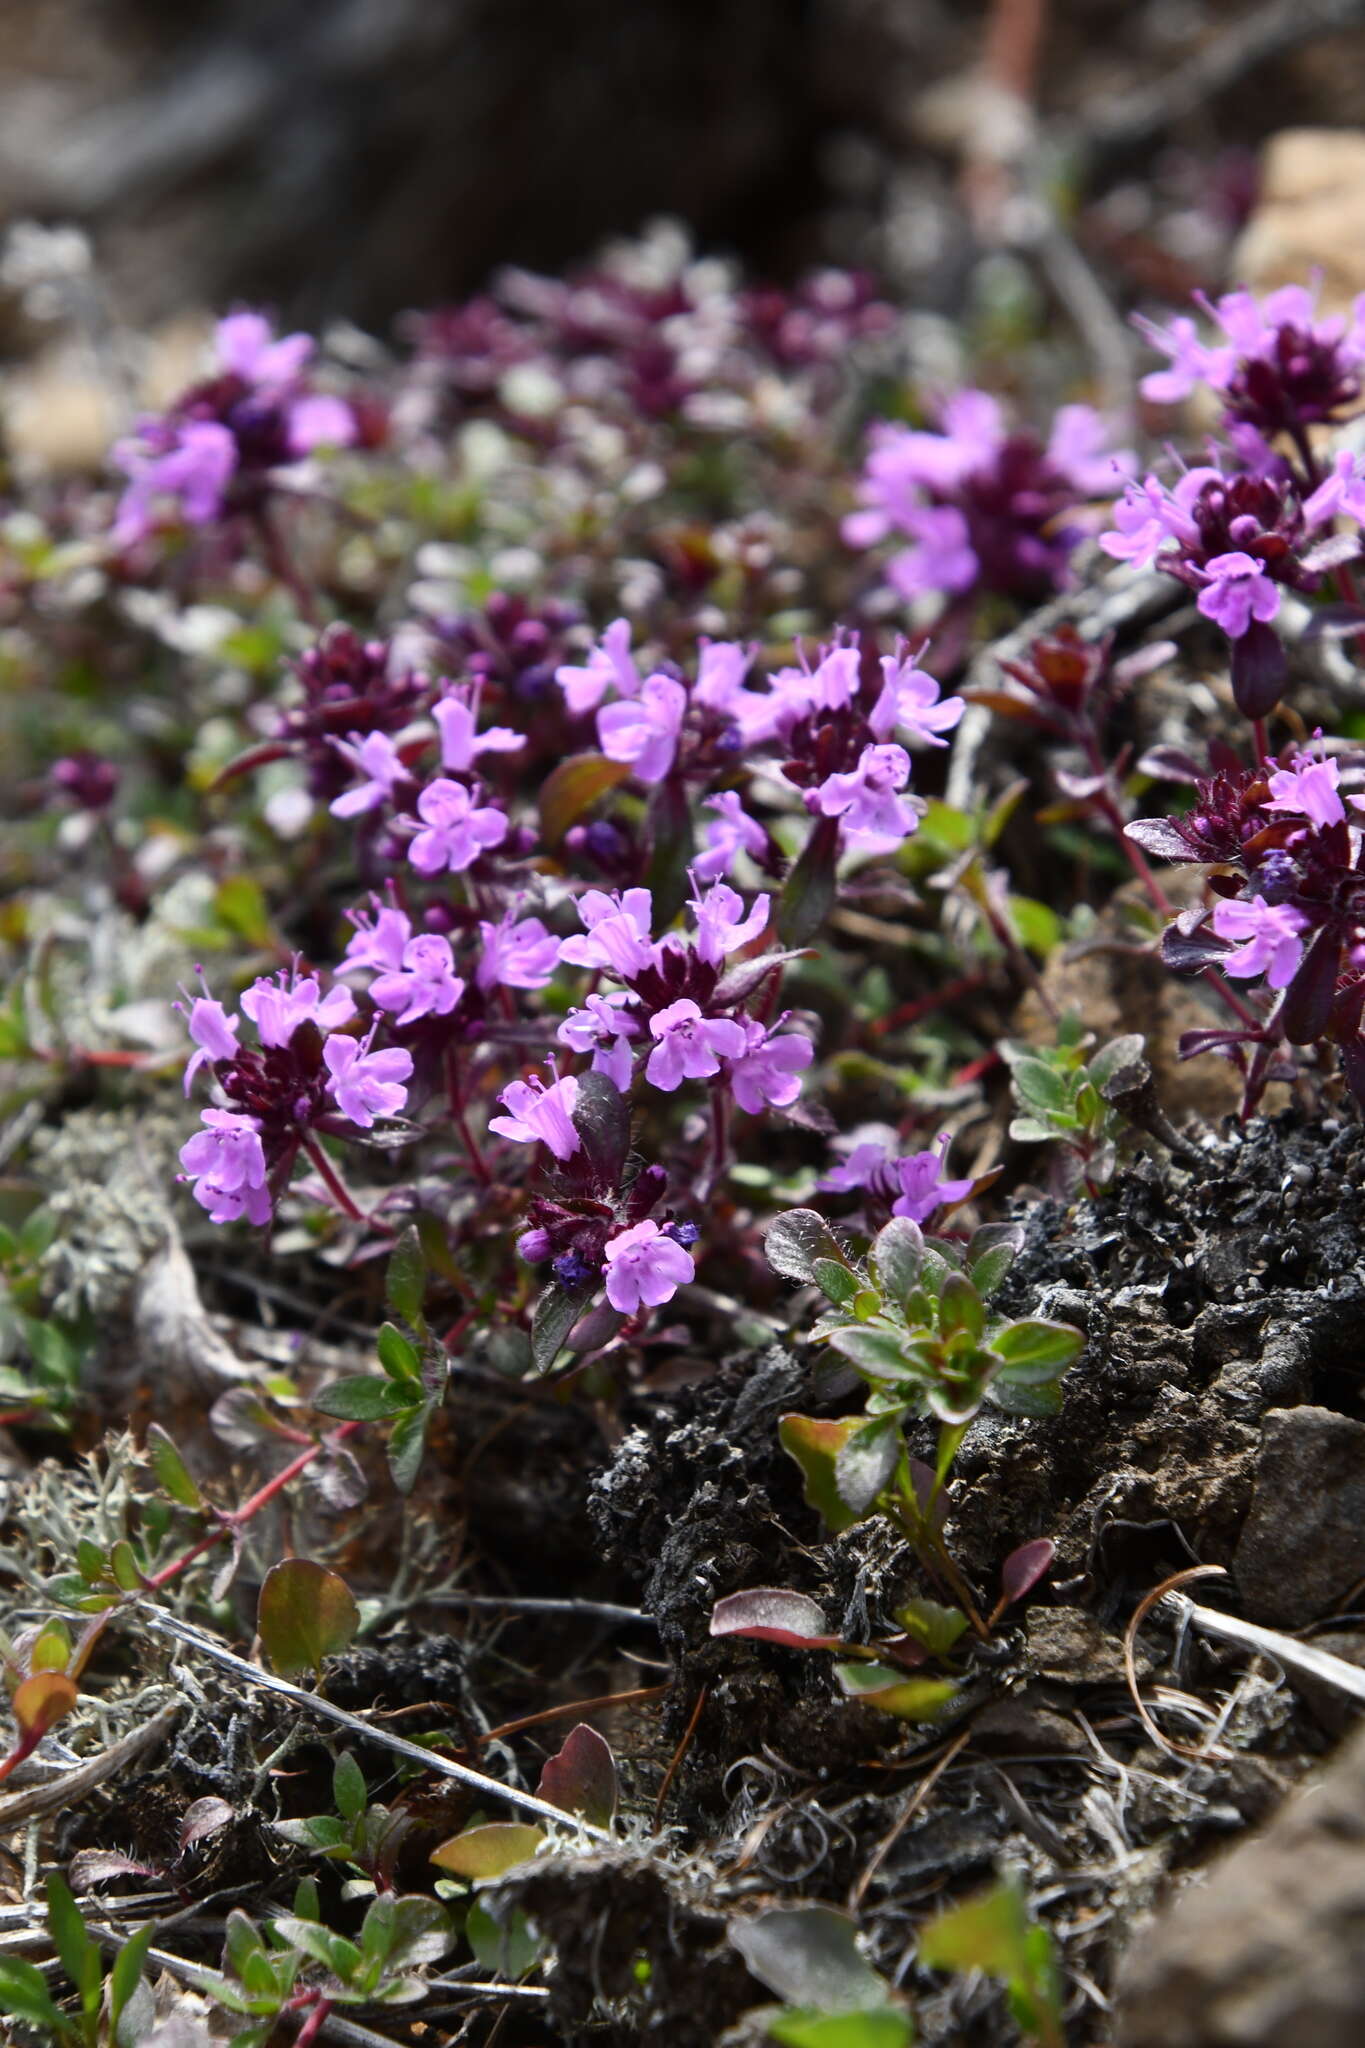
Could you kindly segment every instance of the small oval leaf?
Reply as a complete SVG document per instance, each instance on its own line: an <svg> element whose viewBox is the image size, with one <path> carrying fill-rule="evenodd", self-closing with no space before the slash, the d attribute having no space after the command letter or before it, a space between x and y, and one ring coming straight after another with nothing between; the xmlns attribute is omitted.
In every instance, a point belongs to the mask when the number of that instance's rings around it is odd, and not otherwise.
<svg viewBox="0 0 1365 2048"><path fill-rule="evenodd" d="M445 1870L474 1882L490 1881L532 1858L547 1836L543 1829L528 1823L491 1823L468 1829L440 1845L432 1854L430 1860Z"/></svg>
<svg viewBox="0 0 1365 2048"><path fill-rule="evenodd" d="M271 1567L262 1585L257 1612L257 1630L273 1668L285 1675L310 1670L320 1673L325 1659L346 1650L354 1636L360 1619L355 1599L341 1577L315 1561L294 1557Z"/></svg>

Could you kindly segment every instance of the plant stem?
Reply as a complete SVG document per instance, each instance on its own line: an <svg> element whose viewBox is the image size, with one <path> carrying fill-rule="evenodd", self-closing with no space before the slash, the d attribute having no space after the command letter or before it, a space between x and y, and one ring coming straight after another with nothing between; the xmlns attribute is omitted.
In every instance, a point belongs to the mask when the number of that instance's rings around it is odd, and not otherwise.
<svg viewBox="0 0 1365 2048"><path fill-rule="evenodd" d="M320 1455L356 1432L363 1424L353 1420L342 1423L326 1437L312 1443L237 1509L222 1514L218 1524L201 1538L186 1552L149 1578L146 1583L149 1590L159 1590L177 1577L204 1553L244 1526Z"/></svg>
<svg viewBox="0 0 1365 2048"><path fill-rule="evenodd" d="M302 1149L321 1178L342 1213L352 1220L368 1224L373 1220L360 1209L338 1172L327 1158L321 1146L310 1133L302 1138Z"/></svg>
<svg viewBox="0 0 1365 2048"><path fill-rule="evenodd" d="M456 1053L453 1047L447 1046L443 1063L447 1095L452 1117L471 1164L471 1168L480 1186L487 1187L492 1184L492 1177L475 1137L468 1124Z"/></svg>

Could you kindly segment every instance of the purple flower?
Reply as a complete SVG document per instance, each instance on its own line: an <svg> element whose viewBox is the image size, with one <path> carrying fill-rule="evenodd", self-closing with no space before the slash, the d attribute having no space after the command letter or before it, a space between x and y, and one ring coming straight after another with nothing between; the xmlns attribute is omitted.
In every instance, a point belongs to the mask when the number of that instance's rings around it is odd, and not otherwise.
<svg viewBox="0 0 1365 2048"><path fill-rule="evenodd" d="M339 984L323 997L316 977L298 978L296 969L270 978L260 978L241 996L241 1008L255 1025L262 1047L287 1047L299 1026L308 1021L324 1034L346 1023L353 1015L356 1007L350 990Z"/></svg>
<svg viewBox="0 0 1365 2048"><path fill-rule="evenodd" d="M220 370L257 389L284 388L295 383L314 351L314 341L305 332L277 339L267 318L258 312L244 311L225 316L215 329L215 351Z"/></svg>
<svg viewBox="0 0 1365 2048"><path fill-rule="evenodd" d="M686 687L668 676L652 675L644 682L636 698L604 706L597 714L598 744L609 759L631 765L637 780L650 785L662 781L672 767L688 700Z"/></svg>
<svg viewBox="0 0 1365 2048"><path fill-rule="evenodd" d="M358 786L341 794L328 807L333 816L347 818L375 810L391 799L396 786L410 779L392 739L382 731L367 733L353 732L344 739L333 739L332 745L366 779Z"/></svg>
<svg viewBox="0 0 1365 2048"><path fill-rule="evenodd" d="M591 1069L606 1075L622 1094L628 1091L633 1075L633 1053L628 1040L639 1033L639 1021L624 1008L632 1000L624 991L606 995L590 994L583 1008L571 1010L558 1027L557 1039L581 1054L592 1053Z"/></svg>
<svg viewBox="0 0 1365 2048"><path fill-rule="evenodd" d="M719 965L728 955L762 935L767 927L771 898L766 894L758 895L746 919L742 897L726 883L718 882L704 892L689 899L697 929L695 946L698 957L709 965ZM694 867L691 871L694 888L698 885Z"/></svg>
<svg viewBox="0 0 1365 2048"><path fill-rule="evenodd" d="M287 440L290 453L302 457L324 447L348 448L356 440L356 422L352 408L343 400L331 394L312 392L290 399L287 408Z"/></svg>
<svg viewBox="0 0 1365 2048"><path fill-rule="evenodd" d="M748 852L757 860L765 856L768 846L768 835L764 828L745 812L740 795L735 791L725 791L703 801L702 809L716 813L716 819L705 826L707 845L697 856L693 865L693 873L700 882L711 881L730 872L741 852Z"/></svg>
<svg viewBox="0 0 1365 2048"><path fill-rule="evenodd" d="M588 935L562 941L559 951L561 962L593 969L608 969L623 979L630 979L650 965L653 955L651 936L652 900L649 890L634 887L620 895L594 890L587 891L576 906Z"/></svg>
<svg viewBox="0 0 1365 2048"><path fill-rule="evenodd" d="M1223 483L1220 471L1206 466L1187 470L1169 492L1154 474L1128 484L1113 510L1115 529L1100 534L1099 545L1104 552L1137 568L1151 567L1165 550L1198 548L1201 533L1193 509L1207 485Z"/></svg>
<svg viewBox="0 0 1365 2048"><path fill-rule="evenodd" d="M657 1042L646 1063L646 1080L667 1093L675 1090L687 1079L704 1079L719 1073L721 1058L742 1059L747 1043L745 1028L734 1020L705 1018L696 1002L684 998L664 1008L650 1019L649 1030Z"/></svg>
<svg viewBox="0 0 1365 2048"><path fill-rule="evenodd" d="M745 695L743 685L754 656L754 649L737 643L703 640L692 698L695 703L728 715L736 701Z"/></svg>
<svg viewBox="0 0 1365 2048"><path fill-rule="evenodd" d="M897 730L904 730L914 743L931 746L945 746L948 742L939 736L957 727L966 709L965 700L957 696L942 700L938 681L915 666L913 657L900 653L894 657L883 657L880 664L885 681L868 721L877 740L890 741Z"/></svg>
<svg viewBox="0 0 1365 2048"><path fill-rule="evenodd" d="M346 948L341 965L342 971L357 969L376 969L389 973L402 971L404 951L412 935L411 920L395 907L380 907L376 905L377 914L372 921L368 913L352 909L345 914L357 928Z"/></svg>
<svg viewBox="0 0 1365 2048"><path fill-rule="evenodd" d="M455 773L467 772L481 753L519 751L526 743L525 736L505 727L492 727L479 734L476 729L478 711L477 700L453 689L434 704L431 713L440 730L442 766L448 771Z"/></svg>
<svg viewBox="0 0 1365 2048"><path fill-rule="evenodd" d="M1286 769L1279 769L1269 775L1270 798L1262 806L1267 811L1287 812L1303 815L1317 831L1344 821L1345 809L1338 791L1340 771L1337 760L1298 754Z"/></svg>
<svg viewBox="0 0 1365 2048"><path fill-rule="evenodd" d="M453 955L448 940L438 934L422 934L404 944L398 966L378 976L370 986L370 999L383 1010L396 1012L395 1025L402 1027L425 1016L448 1016L458 1005L466 984L454 971Z"/></svg>
<svg viewBox="0 0 1365 2048"><path fill-rule="evenodd" d="M815 1052L810 1040L798 1032L772 1032L756 1020L746 1019L745 1023L746 1045L743 1054L730 1062L728 1077L737 1105L747 1113L758 1114L766 1107L784 1108L796 1100L802 1090L799 1075L811 1064Z"/></svg>
<svg viewBox="0 0 1365 2048"><path fill-rule="evenodd" d="M652 1220L644 1220L607 1241L604 1249L607 1300L621 1314L634 1314L642 1308L661 1306L672 1298L678 1287L694 1280L696 1264L690 1254Z"/></svg>
<svg viewBox="0 0 1365 2048"><path fill-rule="evenodd" d="M1359 458L1346 449L1335 456L1332 469L1315 491L1304 500L1303 511L1306 524L1313 529L1321 527L1343 512L1358 523L1365 525L1365 471L1361 467Z"/></svg>
<svg viewBox="0 0 1365 2048"><path fill-rule="evenodd" d="M270 1221L271 1205L266 1183L266 1166L259 1127L253 1117L210 1108L202 1113L203 1128L182 1147L179 1158L187 1176L194 1180L193 1197L208 1211L211 1222L224 1223L245 1217L255 1225Z"/></svg>
<svg viewBox="0 0 1365 2048"><path fill-rule="evenodd" d="M529 1081L518 1080L508 1085L497 1098L507 1107L508 1115L490 1119L489 1129L517 1142L530 1143L543 1142L562 1163L581 1147L581 1137L571 1118L578 1092L578 1082L572 1075L554 1079L548 1087L534 1075Z"/></svg>
<svg viewBox="0 0 1365 2048"><path fill-rule="evenodd" d="M130 480L118 507L112 538L119 547L135 544L153 529L156 502L165 501L180 520L189 525L209 525L218 518L238 462L237 442L228 428L214 421L173 422L153 420L142 422L134 435L115 444L111 458Z"/></svg>
<svg viewBox="0 0 1365 2048"><path fill-rule="evenodd" d="M1219 963L1228 975L1249 978L1265 972L1268 986L1274 989L1286 988L1295 975L1304 954L1300 934L1307 928L1309 920L1290 904L1272 905L1259 893L1249 902L1221 899L1213 911L1212 926L1218 936L1239 943Z"/></svg>
<svg viewBox="0 0 1365 2048"><path fill-rule="evenodd" d="M508 834L508 820L502 811L492 806L476 806L467 786L444 777L431 782L418 797L416 809L427 828L414 837L408 851L409 862L426 876L443 871L461 872L469 868L486 851L501 844Z"/></svg>
<svg viewBox="0 0 1365 2048"><path fill-rule="evenodd" d="M1279 610L1280 592L1265 573L1264 564L1239 550L1211 557L1202 568L1208 584L1197 599L1198 610L1219 625L1230 639L1239 639L1246 633L1253 619L1264 623L1274 618Z"/></svg>
<svg viewBox="0 0 1365 2048"><path fill-rule="evenodd" d="M1355 300L1350 318L1317 318L1316 293L1291 284L1269 293L1261 304L1245 289L1223 295L1215 304L1199 293L1195 301L1221 331L1226 341L1210 346L1201 341L1194 321L1176 317L1165 330L1140 317L1136 322L1153 346L1169 357L1170 367L1142 379L1143 395L1160 404L1179 403L1203 382L1223 397L1226 422L1271 438L1344 417L1358 408L1365 365L1365 294Z"/></svg>
<svg viewBox="0 0 1365 2048"><path fill-rule="evenodd" d="M187 1021L188 1031L197 1049L187 1064L184 1080L184 1093L188 1095L194 1077L201 1067L235 1059L238 1053L237 1035L240 1028L239 1020L228 1013L221 1004L207 996L191 1000Z"/></svg>
<svg viewBox="0 0 1365 2048"><path fill-rule="evenodd" d="M843 1163L828 1171L817 1185L833 1193L863 1190L891 1204L892 1212L922 1225L937 1208L967 1198L973 1190L973 1179L949 1180L943 1177L951 1137L945 1132L939 1134L937 1150L926 1150L899 1157L884 1143L866 1139L855 1144Z"/></svg>
<svg viewBox="0 0 1365 2048"><path fill-rule="evenodd" d="M590 652L585 665L563 665L556 670L556 680L564 691L567 707L574 715L585 715L598 707L609 688L614 687L620 696L633 699L640 691L641 680L630 649L630 623L621 617L613 622Z"/></svg>
<svg viewBox="0 0 1365 2048"><path fill-rule="evenodd" d="M497 924L481 921L479 927L483 948L476 972L477 985L486 992L500 986L533 989L543 988L552 978L559 958L560 942L537 917L518 921L512 907Z"/></svg>
<svg viewBox="0 0 1365 2048"><path fill-rule="evenodd" d="M865 747L855 771L830 775L818 787L816 795L821 814L841 819L845 833L874 840L884 847L898 845L918 828L918 816L911 806L897 794L909 783L911 761L903 748L891 743Z"/></svg>
<svg viewBox="0 0 1365 2048"><path fill-rule="evenodd" d="M345 1035L330 1036L323 1048L323 1057L331 1078L328 1087L342 1113L361 1129L371 1129L377 1116L398 1116L406 1105L406 1083L414 1070L411 1055L404 1049L370 1050L373 1033L362 1042Z"/></svg>
<svg viewBox="0 0 1365 2048"><path fill-rule="evenodd" d="M937 1151L926 1151L904 1156L890 1163L890 1172L899 1191L892 1203L892 1214L904 1217L922 1225L937 1208L965 1199L973 1192L973 1179L949 1180L944 1177L947 1153L951 1142L950 1133L939 1134Z"/></svg>

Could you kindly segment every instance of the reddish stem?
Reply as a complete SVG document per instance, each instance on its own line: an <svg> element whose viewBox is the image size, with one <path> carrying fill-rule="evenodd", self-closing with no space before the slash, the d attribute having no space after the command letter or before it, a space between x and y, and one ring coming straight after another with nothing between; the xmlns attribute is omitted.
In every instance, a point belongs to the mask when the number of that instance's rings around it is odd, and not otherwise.
<svg viewBox="0 0 1365 2048"><path fill-rule="evenodd" d="M149 1578L146 1583L149 1590L159 1590L178 1576L204 1553L244 1526L318 1457L356 1432L363 1424L353 1419L343 1423L326 1437L312 1443L237 1509L222 1513L216 1527L209 1531L186 1552Z"/></svg>
<svg viewBox="0 0 1365 2048"><path fill-rule="evenodd" d="M492 1177L473 1132L468 1124L456 1053L453 1047L447 1047L444 1057L444 1070L447 1094L452 1117L468 1156L476 1179L484 1188L492 1185Z"/></svg>
<svg viewBox="0 0 1365 2048"><path fill-rule="evenodd" d="M338 1173L326 1156L322 1147L310 1133L302 1138L302 1149L322 1180L342 1213L352 1220L368 1224L375 1221L361 1210Z"/></svg>

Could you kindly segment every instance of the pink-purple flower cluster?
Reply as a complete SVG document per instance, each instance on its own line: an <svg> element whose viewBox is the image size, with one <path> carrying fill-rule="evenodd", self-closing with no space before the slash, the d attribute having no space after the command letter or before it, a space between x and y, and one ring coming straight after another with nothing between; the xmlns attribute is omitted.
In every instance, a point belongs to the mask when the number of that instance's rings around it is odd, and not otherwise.
<svg viewBox="0 0 1365 2048"><path fill-rule="evenodd" d="M937 432L884 423L875 428L859 491L865 509L844 519L844 539L854 549L874 548L889 540L902 543L884 564L892 588L909 601L933 595L951 601L989 590L1032 603L1065 586L1075 545L1094 526L1089 504L1111 497L1135 464L1130 451L1111 449L1103 419L1087 405L1070 405L1059 410L1046 445L1028 430L1009 428L999 402L985 391L968 389L947 398L940 410Z"/></svg>
<svg viewBox="0 0 1365 2048"><path fill-rule="evenodd" d="M241 996L241 1012L254 1028L256 1044L242 1041L242 1020L206 994L187 1000L187 1027L195 1048L184 1074L187 1095L198 1073L207 1069L224 1104L203 1111L203 1129L182 1148L180 1158L196 1198L216 1224L244 1218L255 1224L268 1223L301 1148L318 1162L315 1133L344 1137L403 1114L413 1065L411 1054L399 1047L374 1047L378 1020L361 1039L345 1028L355 1020L355 998L339 983L324 994L317 978L296 969L254 982Z"/></svg>
<svg viewBox="0 0 1365 2048"><path fill-rule="evenodd" d="M112 538L122 548L141 541L163 521L202 527L217 522L227 510L250 510L258 507L277 472L324 447L347 447L358 437L355 413L343 399L314 387L308 373L316 344L301 332L278 339L260 313L238 312L220 321L215 332L213 373L186 393L166 414L142 419L133 434L117 443L111 459L127 480L116 517Z"/></svg>

